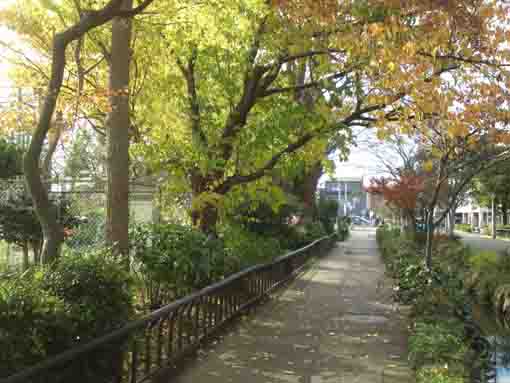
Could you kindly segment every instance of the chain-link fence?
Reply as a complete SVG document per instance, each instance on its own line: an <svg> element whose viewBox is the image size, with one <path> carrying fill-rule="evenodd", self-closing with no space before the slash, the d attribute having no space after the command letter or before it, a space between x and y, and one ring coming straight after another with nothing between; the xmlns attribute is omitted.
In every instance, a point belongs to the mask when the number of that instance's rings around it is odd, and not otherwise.
<svg viewBox="0 0 510 383"><path fill-rule="evenodd" d="M65 238L64 250L85 250L102 248L105 244L106 206L105 182L85 180L53 180L46 183L49 191L49 196L54 205L58 220L63 226ZM36 246L38 238L42 237L37 219L31 202L22 179L0 180L0 265L15 267L20 266L23 262L25 247ZM130 187L130 222L152 222L158 219L157 204L155 200L154 186L149 183L133 182Z"/></svg>

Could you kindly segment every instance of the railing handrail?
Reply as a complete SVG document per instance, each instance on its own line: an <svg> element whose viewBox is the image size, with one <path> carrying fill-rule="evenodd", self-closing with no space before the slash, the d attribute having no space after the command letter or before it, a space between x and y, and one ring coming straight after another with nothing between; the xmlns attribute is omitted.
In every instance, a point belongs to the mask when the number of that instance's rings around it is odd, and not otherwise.
<svg viewBox="0 0 510 383"><path fill-rule="evenodd" d="M43 372L60 366L63 364L97 349L106 344L110 344L123 339L136 330L142 329L148 325L164 317L176 309L197 299L220 290L232 282L242 278L251 273L269 268L301 253L321 242L333 236L333 234L320 238L301 248L287 253L277 258L271 262L255 265L240 271L224 279L186 296L175 301L136 320L129 322L121 328L83 344L70 349L48 359L23 371L0 380L0 383L20 383Z"/></svg>

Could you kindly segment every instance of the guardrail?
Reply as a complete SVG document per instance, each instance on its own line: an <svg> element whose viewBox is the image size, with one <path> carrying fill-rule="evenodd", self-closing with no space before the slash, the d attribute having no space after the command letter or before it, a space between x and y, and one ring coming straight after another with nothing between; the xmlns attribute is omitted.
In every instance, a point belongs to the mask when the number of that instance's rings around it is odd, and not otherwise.
<svg viewBox="0 0 510 383"><path fill-rule="evenodd" d="M206 340L220 328L244 311L257 303L278 287L291 279L302 270L312 253L319 254L331 248L333 243L333 236L328 236L315 241L305 247L282 256L270 263L254 266L233 275L219 282L176 301L138 320L129 323L122 328L90 342L76 347L17 374L1 380L0 383L45 383L84 382L139 383L151 380L168 372L184 356L194 351Z"/></svg>

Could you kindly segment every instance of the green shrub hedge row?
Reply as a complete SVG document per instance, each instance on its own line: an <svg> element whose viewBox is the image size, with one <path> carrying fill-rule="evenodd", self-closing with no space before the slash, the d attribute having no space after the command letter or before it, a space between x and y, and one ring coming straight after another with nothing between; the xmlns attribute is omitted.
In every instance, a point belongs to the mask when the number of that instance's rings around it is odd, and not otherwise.
<svg viewBox="0 0 510 383"><path fill-rule="evenodd" d="M49 267L41 267L33 268L22 274L12 276L0 281L0 377L5 377L40 362L46 358L120 327L133 316L133 295L131 279L125 267L107 253L107 252L62 257L59 262ZM67 376L64 370L55 381L66 381L82 382L91 381L92 377L78 374L73 375L71 370ZM111 367L101 371L100 366L96 365L88 372L111 371ZM112 354L107 352L102 360L108 365L108 354Z"/></svg>
<svg viewBox="0 0 510 383"><path fill-rule="evenodd" d="M387 227L381 227L377 233L377 241L388 271L395 280L394 292L397 300L412 307L412 323L409 341L409 359L416 372L417 383L433 382L453 383L462 382L465 372L464 358L467 354L469 340L464 329L465 325L458 313L466 304L463 278L466 267L464 247L457 241L452 241L440 236L435 237L434 260L432 271L426 268L422 241L403 237L398 230L392 230Z"/></svg>
<svg viewBox="0 0 510 383"><path fill-rule="evenodd" d="M472 226L469 224L456 224L454 228L460 231L469 232L469 233L472 232Z"/></svg>

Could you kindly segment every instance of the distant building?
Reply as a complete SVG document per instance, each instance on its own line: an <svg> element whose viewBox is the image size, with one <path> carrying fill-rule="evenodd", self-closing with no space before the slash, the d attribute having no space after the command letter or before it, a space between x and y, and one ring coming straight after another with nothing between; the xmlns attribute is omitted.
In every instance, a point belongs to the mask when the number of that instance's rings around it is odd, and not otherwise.
<svg viewBox="0 0 510 383"><path fill-rule="evenodd" d="M326 181L319 191L321 197L338 201L339 205L338 214L341 216L359 216L368 217L368 195L363 186L363 179L360 177L344 177L334 180Z"/></svg>
<svg viewBox="0 0 510 383"><path fill-rule="evenodd" d="M492 213L490 208L477 205L475 201L469 201L466 204L456 209L455 216L455 220L457 224L468 224L475 228L482 228L483 226L492 225ZM496 224L500 224L503 222L501 214L496 214Z"/></svg>

